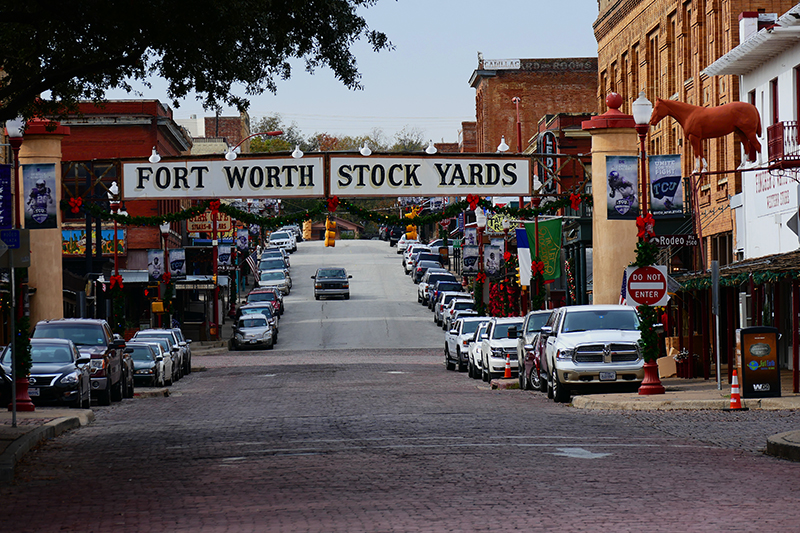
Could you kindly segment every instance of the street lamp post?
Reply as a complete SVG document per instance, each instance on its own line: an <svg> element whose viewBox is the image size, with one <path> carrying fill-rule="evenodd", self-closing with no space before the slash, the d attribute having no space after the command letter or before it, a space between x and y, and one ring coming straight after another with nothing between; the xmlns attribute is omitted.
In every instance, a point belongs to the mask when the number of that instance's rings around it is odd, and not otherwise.
<svg viewBox="0 0 800 533"><path fill-rule="evenodd" d="M278 131L261 132L252 134L247 136L234 146L227 151L225 155L225 159L229 161L233 161L237 158L237 154L236 150L246 141L251 138L258 136L275 136L282 135L283 131L278 130ZM295 150L299 151L299 145Z"/></svg>
<svg viewBox="0 0 800 533"><path fill-rule="evenodd" d="M169 259L168 244L168 239L170 231L170 223L166 221L159 225L160 232L163 238L164 246L164 269L167 280L171 279L171 271ZM165 313L162 313L161 317L161 327L171 327L170 313L166 313L167 317L167 325L165 326L163 317ZM165 283L165 290L166 292L168 283Z"/></svg>
<svg viewBox="0 0 800 533"><path fill-rule="evenodd" d="M487 218L484 213L482 208L478 207L475 211L476 219L476 223L479 253L478 276L484 275L484 253L483 236L487 223ZM484 303L484 296L483 293L475 296L480 299L481 304L480 307L482 307ZM486 286L482 282L481 286Z"/></svg>
<svg viewBox="0 0 800 533"><path fill-rule="evenodd" d="M632 112L635 124L635 128L640 140L641 174L641 218L647 217L649 200L649 181L647 169L647 157L645 141L649 130L653 106L651 102L646 98L644 91L641 91L637 99L632 103ZM664 394L665 390L660 381L657 362L653 359L645 360L644 367L645 376L639 389L639 395ZM646 242L648 238L646 230L643 238Z"/></svg>
<svg viewBox="0 0 800 533"><path fill-rule="evenodd" d="M516 111L516 119L517 141L517 153L521 154L523 152L522 143L522 135L520 113L519 105L520 107L521 98L516 96L512 98L512 103L516 104L515 105ZM524 197L520 196L518 200L519 204L519 209L523 209L524 205Z"/></svg>

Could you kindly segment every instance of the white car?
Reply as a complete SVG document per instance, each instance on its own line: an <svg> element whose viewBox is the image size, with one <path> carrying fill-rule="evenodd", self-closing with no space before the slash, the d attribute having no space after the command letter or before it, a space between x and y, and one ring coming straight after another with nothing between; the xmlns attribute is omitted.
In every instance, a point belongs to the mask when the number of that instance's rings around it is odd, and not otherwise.
<svg viewBox="0 0 800 533"><path fill-rule="evenodd" d="M459 372L463 372L468 366L469 361L468 354L469 345L475 336L475 333L480 325L488 321L486 318L474 318L473 317L456 320L452 328L445 335L445 346L444 351L445 365L448 370L454 370L457 366Z"/></svg>
<svg viewBox="0 0 800 533"><path fill-rule="evenodd" d="M428 287L430 283L434 283L440 280L445 279L453 281L454 283L458 283L457 278L450 272L444 269L432 268L434 269L429 269L418 284L418 302L426 306L427 300L427 296L429 292Z"/></svg>
<svg viewBox="0 0 800 533"><path fill-rule="evenodd" d="M418 239L407 239L405 232L400 238L397 243L397 253L400 254L404 252L408 247L410 245L419 243Z"/></svg>
<svg viewBox="0 0 800 533"><path fill-rule="evenodd" d="M269 248L282 248L289 252L293 252L297 250L296 240L293 232L287 231L275 231L270 234L268 245Z"/></svg>
<svg viewBox="0 0 800 533"><path fill-rule="evenodd" d="M481 340L489 325L489 319L487 318L485 322L481 322L469 343L468 348L468 376L474 379L480 379L482 370L480 354Z"/></svg>
<svg viewBox="0 0 800 533"><path fill-rule="evenodd" d="M442 312L442 328L446 331L450 329L451 324L455 312L469 309L474 311L475 307L475 301L470 298L453 298Z"/></svg>
<svg viewBox="0 0 800 533"><path fill-rule="evenodd" d="M504 375L507 360L508 360L512 376L516 377L518 371L517 350L517 338L522 329L523 318L519 317L503 318L495 318L490 319L488 327L482 338L480 351L481 357L481 378L487 382ZM509 336L512 329L513 336Z"/></svg>
<svg viewBox="0 0 800 533"><path fill-rule="evenodd" d="M427 246L418 244L412 244L407 248L403 254L403 258L402 263L406 275L410 275L412 268L411 259L414 254L420 252L431 251Z"/></svg>
<svg viewBox="0 0 800 533"><path fill-rule="evenodd" d="M161 358L162 385L172 385L174 381L174 377L173 360L170 355L164 352L162 344L144 339L137 339L131 342L140 342L148 344L152 347L156 354L156 356Z"/></svg>
<svg viewBox="0 0 800 533"><path fill-rule="evenodd" d="M440 293L438 298L434 307L434 322L441 327L443 323L443 316L444 308L454 299L472 299L471 294L462 292L450 291L446 291Z"/></svg>
<svg viewBox="0 0 800 533"><path fill-rule="evenodd" d="M548 378L548 396L559 402L569 402L571 391L583 388L596 387L606 388L613 385L623 385L632 390L638 388L644 377L644 363L638 343L640 338L639 321L635 308L624 305L583 305L562 307L554 312L542 328L541 335L547 336L544 342L544 362L543 377Z"/></svg>

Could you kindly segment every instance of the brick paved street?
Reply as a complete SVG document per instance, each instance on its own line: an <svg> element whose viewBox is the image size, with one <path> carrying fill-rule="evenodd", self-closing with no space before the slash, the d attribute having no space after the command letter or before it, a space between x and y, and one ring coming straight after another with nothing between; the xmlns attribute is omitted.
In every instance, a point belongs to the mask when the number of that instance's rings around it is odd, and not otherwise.
<svg viewBox="0 0 800 533"><path fill-rule="evenodd" d="M714 413L619 413L582 411L550 402L541 393L490 390L461 374L444 370L439 350L357 350L316 352L264 352L204 357L195 364L206 368L179 381L170 397L129 400L97 411L95 424L56 438L25 458L12 485L1 489L4 531L155 531L497 531L501 530L638 531L796 531L799 465L760 455L767 434L800 427L799 415L782 412Z"/></svg>

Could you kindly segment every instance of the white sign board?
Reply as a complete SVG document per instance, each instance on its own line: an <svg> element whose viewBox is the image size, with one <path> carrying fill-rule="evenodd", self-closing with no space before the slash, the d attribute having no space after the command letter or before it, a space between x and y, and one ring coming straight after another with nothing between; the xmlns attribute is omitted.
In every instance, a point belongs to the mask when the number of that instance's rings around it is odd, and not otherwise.
<svg viewBox="0 0 800 533"><path fill-rule="evenodd" d="M784 212L797 210L798 202L798 183L787 174L782 176L765 171L755 173L754 187L748 189L753 191L752 198L756 216L762 217Z"/></svg>
<svg viewBox="0 0 800 533"><path fill-rule="evenodd" d="M274 197L320 197L324 195L323 157L306 156L300 159L288 158L239 159L234 161L220 160L194 160L174 161L152 164L148 162L123 164L123 199L136 199L195 198L202 199Z"/></svg>
<svg viewBox="0 0 800 533"><path fill-rule="evenodd" d="M530 162L529 158L513 157L492 158L470 157L346 156L330 156L330 195L348 197L363 196L419 196L436 197L475 194L482 196L530 196Z"/></svg>

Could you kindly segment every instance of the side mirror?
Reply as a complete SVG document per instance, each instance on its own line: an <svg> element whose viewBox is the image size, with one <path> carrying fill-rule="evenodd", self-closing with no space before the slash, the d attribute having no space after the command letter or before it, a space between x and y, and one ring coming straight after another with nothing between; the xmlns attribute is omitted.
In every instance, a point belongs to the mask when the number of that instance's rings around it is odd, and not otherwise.
<svg viewBox="0 0 800 533"><path fill-rule="evenodd" d="M533 345L531 344L527 344L523 346L523 349L527 351L532 351L533 349Z"/></svg>
<svg viewBox="0 0 800 533"><path fill-rule="evenodd" d="M483 333L481 336L481 340L488 340L489 336L487 333Z"/></svg>
<svg viewBox="0 0 800 533"><path fill-rule="evenodd" d="M157 355L156 358L156 360L160 362L161 361L163 361L163 356L161 355Z"/></svg>
<svg viewBox="0 0 800 533"><path fill-rule="evenodd" d="M514 326L510 327L507 332L507 338L518 338L518 335L517 328Z"/></svg>
<svg viewBox="0 0 800 533"><path fill-rule="evenodd" d="M91 358L87 356L82 356L78 358L76 362L77 365L81 365L89 363L91 360Z"/></svg>
<svg viewBox="0 0 800 533"><path fill-rule="evenodd" d="M545 335L549 335L552 334L552 327L550 326L542 326L541 331L541 333Z"/></svg>
<svg viewBox="0 0 800 533"><path fill-rule="evenodd" d="M457 329L451 329L448 334L455 335L459 332L458 331Z"/></svg>
<svg viewBox="0 0 800 533"><path fill-rule="evenodd" d="M656 323L658 324L654 324L653 327L658 335L660 335L664 333L664 325L661 323Z"/></svg>
<svg viewBox="0 0 800 533"><path fill-rule="evenodd" d="M348 279L352 278L353 276L352 275L348 275Z"/></svg>

